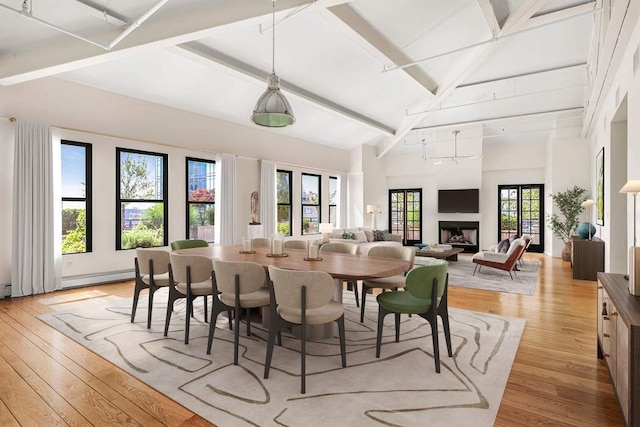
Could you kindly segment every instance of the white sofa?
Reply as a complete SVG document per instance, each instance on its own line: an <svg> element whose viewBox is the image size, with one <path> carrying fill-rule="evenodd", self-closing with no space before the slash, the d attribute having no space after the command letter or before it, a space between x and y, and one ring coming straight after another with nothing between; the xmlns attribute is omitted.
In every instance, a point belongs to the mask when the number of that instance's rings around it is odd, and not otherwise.
<svg viewBox="0 0 640 427"><path fill-rule="evenodd" d="M366 255L371 247L378 246L393 246L402 247L402 237L398 234L384 233L384 240L374 240L375 236L373 230L366 228L358 227L360 228L337 229L332 232L329 238L329 242L338 242L358 245L358 254ZM354 235L355 239L347 239L343 238L345 232L349 233Z"/></svg>

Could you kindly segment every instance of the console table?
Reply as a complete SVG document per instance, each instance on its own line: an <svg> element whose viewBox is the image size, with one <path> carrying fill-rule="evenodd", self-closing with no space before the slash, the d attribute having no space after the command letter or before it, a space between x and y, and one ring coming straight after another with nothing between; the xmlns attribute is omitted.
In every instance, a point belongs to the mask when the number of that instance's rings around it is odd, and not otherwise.
<svg viewBox="0 0 640 427"><path fill-rule="evenodd" d="M590 240L581 238L577 236L572 236L572 250L571 259L573 270L573 279L591 280L595 281L597 278L597 272L604 272L604 242L598 238L594 237Z"/></svg>
<svg viewBox="0 0 640 427"><path fill-rule="evenodd" d="M622 274L600 273L596 274L598 282L597 323L597 337L598 357L603 358L609 370L615 391L624 417L628 426L633 427L640 426L640 297L631 295L628 290L628 282Z"/></svg>

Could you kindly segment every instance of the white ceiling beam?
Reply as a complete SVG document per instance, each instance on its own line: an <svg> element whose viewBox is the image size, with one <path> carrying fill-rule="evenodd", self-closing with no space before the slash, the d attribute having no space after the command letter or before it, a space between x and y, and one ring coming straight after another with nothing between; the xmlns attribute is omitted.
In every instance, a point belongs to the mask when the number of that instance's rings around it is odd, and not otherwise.
<svg viewBox="0 0 640 427"><path fill-rule="evenodd" d="M213 63L217 63L259 82L265 84L269 73L216 50L196 42L188 43L166 49L188 59L209 66ZM377 121L320 96L280 78L280 84L282 89L291 94L305 100L318 107L333 114L338 114L342 117L347 119L360 125L364 124L384 135L394 135L394 129Z"/></svg>
<svg viewBox="0 0 640 427"><path fill-rule="evenodd" d="M566 66L550 68L546 69L538 70L526 73L522 73L488 80L478 81L466 84L459 85L456 89L459 89L484 85L493 83L510 81L511 80L526 77L538 76L542 76L549 73L553 73L561 71L576 70L585 69L587 65L586 63L579 63Z"/></svg>
<svg viewBox="0 0 640 427"><path fill-rule="evenodd" d="M0 85L10 85L49 76L108 61L137 54L146 49L167 47L207 37L217 32L238 26L255 23L272 12L271 2L260 0L222 0L208 3L203 6L185 13L155 20L144 24L112 50L108 51L84 42L73 39L23 52L0 55ZM314 0L279 0L277 4L278 11L286 10L312 3ZM325 8L350 0L319 0ZM110 35L102 32L91 39L108 40Z"/></svg>
<svg viewBox="0 0 640 427"><path fill-rule="evenodd" d="M597 9L595 0L587 3L537 16L531 18L526 22L523 25L521 30L524 31L535 28L572 18L582 15L592 13Z"/></svg>
<svg viewBox="0 0 640 427"><path fill-rule="evenodd" d="M431 101L427 109L418 115L410 117L406 117L403 124L399 127L394 136L386 144L378 154L377 158L383 157L433 110L438 106L438 103L445 99L497 49L500 44L500 40L498 39L491 43L481 45L469 50L469 54L455 65L449 75L451 76L449 80L442 82L435 96ZM535 14L543 4L548 0L525 0L522 4L506 18L505 24L511 20L512 24L507 28L503 27L498 36L504 35L506 33L520 30L520 26L524 25L527 19Z"/></svg>
<svg viewBox="0 0 640 427"><path fill-rule="evenodd" d="M493 6L491 0L477 0L480 7L482 11L489 28L495 38L500 30L500 26L497 20Z"/></svg>
<svg viewBox="0 0 640 427"><path fill-rule="evenodd" d="M330 12L343 24L342 27L346 26L346 30L355 33L360 41L359 45L367 44L375 49L379 54L375 55L383 61L398 64L409 63L412 59L408 57L382 34L374 28L348 4L343 4L326 9ZM422 86L427 92L426 97L433 98L437 85L423 70L417 67L405 68L401 71Z"/></svg>

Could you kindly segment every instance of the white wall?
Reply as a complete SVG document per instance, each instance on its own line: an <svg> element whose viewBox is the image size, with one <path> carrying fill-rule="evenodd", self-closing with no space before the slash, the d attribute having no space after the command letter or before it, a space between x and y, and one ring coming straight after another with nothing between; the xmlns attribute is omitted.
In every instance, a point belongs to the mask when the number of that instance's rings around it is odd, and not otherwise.
<svg viewBox="0 0 640 427"><path fill-rule="evenodd" d="M185 155L214 160L219 152L239 154L238 165L236 236L245 236L250 217L250 193L259 189L259 158L299 165L315 174L320 170L347 172L349 167L349 152L285 136L279 131L271 131L240 125L144 101L138 100L53 78L47 78L19 85L0 87L0 117L17 117L22 120L36 120L62 128L79 129L83 131L60 129L61 138L93 143L93 166L94 228L92 253L63 256L63 273L64 277L132 269L134 251L115 251L115 146L169 154L169 226L168 241L185 237ZM0 120L0 196L2 201L0 231L3 238L0 266L0 284L10 282L10 270L13 133L14 124Z"/></svg>

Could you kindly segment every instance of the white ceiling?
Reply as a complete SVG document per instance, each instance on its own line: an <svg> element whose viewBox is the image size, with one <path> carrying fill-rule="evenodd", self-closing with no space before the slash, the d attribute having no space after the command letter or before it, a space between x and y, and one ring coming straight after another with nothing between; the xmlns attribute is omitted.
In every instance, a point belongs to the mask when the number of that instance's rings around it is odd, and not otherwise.
<svg viewBox="0 0 640 427"><path fill-rule="evenodd" d="M522 143L544 141L553 130L579 133L587 91L587 64L594 26L599 18L594 0L277 0L275 68L298 121L289 128L268 130L347 150L365 144L376 146L379 154L421 153L423 141L452 141L452 130L477 127L484 143ZM51 76L249 126L249 118L255 102L266 87L266 78L272 67L271 0L170 0L110 51L65 34L19 14L24 0L0 0L0 53L0 84L5 85ZM122 31L124 22L133 23L159 0L27 0L32 16L105 46Z"/></svg>

